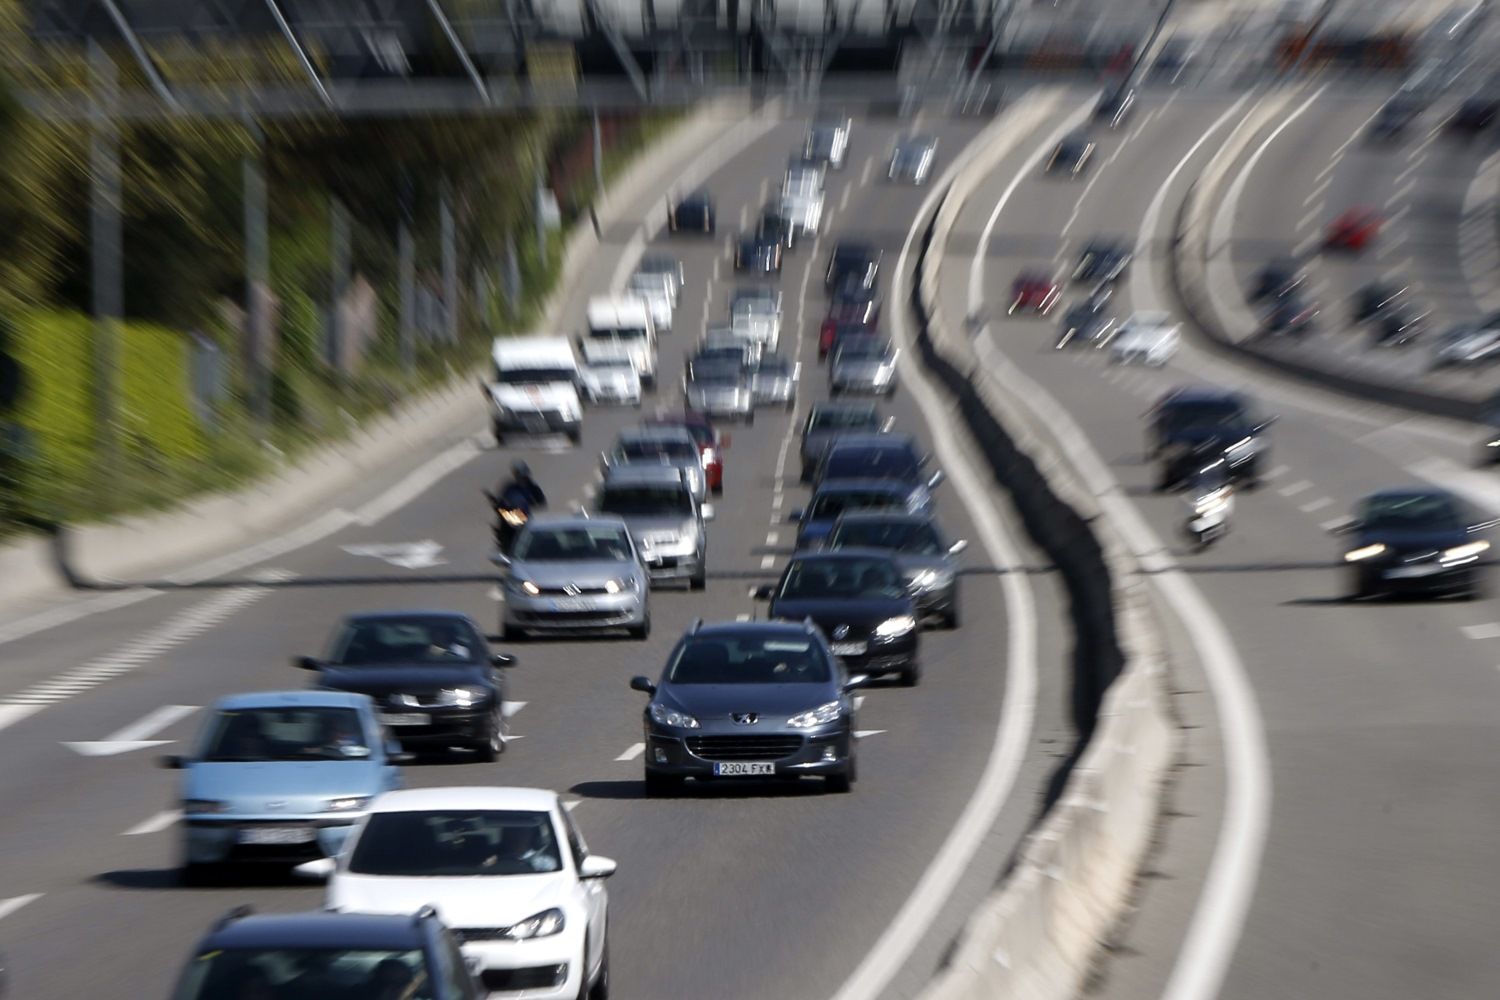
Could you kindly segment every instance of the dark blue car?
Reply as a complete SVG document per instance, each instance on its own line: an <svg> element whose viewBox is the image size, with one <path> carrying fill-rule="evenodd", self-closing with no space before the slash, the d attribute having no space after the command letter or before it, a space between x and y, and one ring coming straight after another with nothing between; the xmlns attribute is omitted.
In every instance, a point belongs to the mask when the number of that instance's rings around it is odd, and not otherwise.
<svg viewBox="0 0 1500 1000"><path fill-rule="evenodd" d="M1382 594L1427 594L1475 599L1484 593L1483 565L1490 543L1477 535L1494 523L1482 521L1455 495L1437 488L1412 487L1384 490L1364 498L1351 521L1332 530L1350 538L1343 558L1350 571L1350 592L1355 599Z"/></svg>
<svg viewBox="0 0 1500 1000"><path fill-rule="evenodd" d="M886 511L905 514L927 514L931 507L931 496L925 486L888 479L841 479L827 482L818 487L805 510L794 512L793 517L799 524L796 546L798 550L817 546L824 541L841 515L851 511Z"/></svg>

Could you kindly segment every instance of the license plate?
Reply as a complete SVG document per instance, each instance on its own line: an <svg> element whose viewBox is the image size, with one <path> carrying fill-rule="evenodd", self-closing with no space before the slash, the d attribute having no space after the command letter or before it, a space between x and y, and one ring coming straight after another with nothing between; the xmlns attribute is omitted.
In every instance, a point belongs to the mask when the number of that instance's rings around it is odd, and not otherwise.
<svg viewBox="0 0 1500 1000"><path fill-rule="evenodd" d="M264 827L238 830L238 842L247 845L280 845L309 843L315 839L316 833L313 829L301 827Z"/></svg>
<svg viewBox="0 0 1500 1000"><path fill-rule="evenodd" d="M589 606L589 602L580 598L558 598L551 602L553 611L563 612L588 610Z"/></svg>
<svg viewBox="0 0 1500 1000"><path fill-rule="evenodd" d="M1419 566L1397 567L1387 570L1385 575L1389 578L1418 578L1427 576L1439 571L1440 567L1433 565L1417 565Z"/></svg>
<svg viewBox="0 0 1500 1000"><path fill-rule="evenodd" d="M770 776L775 774L774 764L769 762L722 762L714 764L714 775L719 776Z"/></svg>
<svg viewBox="0 0 1500 1000"><path fill-rule="evenodd" d="M390 726L418 726L429 725L431 721L429 716L417 713L418 714L382 714L380 718L383 724Z"/></svg>
<svg viewBox="0 0 1500 1000"><path fill-rule="evenodd" d="M544 418L529 417L524 420L524 426L528 431L539 432L546 430L546 422Z"/></svg>
<svg viewBox="0 0 1500 1000"><path fill-rule="evenodd" d="M833 643L831 648L834 655L841 656L850 656L861 655L865 653L867 648L867 644L863 642L844 642L842 643Z"/></svg>

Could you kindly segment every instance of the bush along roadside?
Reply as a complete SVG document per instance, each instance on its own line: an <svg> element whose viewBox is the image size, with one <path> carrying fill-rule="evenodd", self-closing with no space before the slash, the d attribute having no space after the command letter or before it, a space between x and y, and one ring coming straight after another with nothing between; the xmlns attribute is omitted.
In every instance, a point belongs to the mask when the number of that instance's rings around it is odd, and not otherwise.
<svg viewBox="0 0 1500 1000"><path fill-rule="evenodd" d="M596 193L591 120L574 112L381 122L319 119L267 123L261 133L237 124L182 122L124 125L120 138L123 320L103 328L91 318L88 135L72 126L52 127L20 115L0 94L0 162L38 194L29 200L0 193L0 214L16 232L42 234L17 248L31 255L0 269L0 312L12 326L11 351L27 384L23 401L0 417L5 439L0 533L27 522L81 522L165 507L202 492L231 488L310 447L348 434L364 420L484 357L490 337L532 324L559 274L564 241L560 233L537 234L538 180L557 195L563 227L587 213ZM265 322L246 319L249 164L264 181L268 282L260 288ZM669 124L671 115L608 118L600 129L606 181ZM101 358L111 358L109 380L98 380Z"/></svg>

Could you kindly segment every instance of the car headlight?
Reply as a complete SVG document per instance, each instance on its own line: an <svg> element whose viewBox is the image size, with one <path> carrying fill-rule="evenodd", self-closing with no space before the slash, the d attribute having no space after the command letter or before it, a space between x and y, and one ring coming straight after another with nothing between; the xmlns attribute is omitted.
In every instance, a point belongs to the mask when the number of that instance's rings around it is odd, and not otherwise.
<svg viewBox="0 0 1500 1000"><path fill-rule="evenodd" d="M184 799L182 803L182 810L184 814L195 814L216 813L228 811L228 803L219 800L205 799Z"/></svg>
<svg viewBox="0 0 1500 1000"><path fill-rule="evenodd" d="M525 940L556 935L562 931L566 924L565 915L560 908L550 908L525 919L513 925L506 930L505 936L512 940Z"/></svg>
<svg viewBox="0 0 1500 1000"><path fill-rule="evenodd" d="M362 809L370 800L371 796L348 796L325 800L324 807L324 812L347 812Z"/></svg>
<svg viewBox="0 0 1500 1000"><path fill-rule="evenodd" d="M486 688L474 686L467 686L458 688L442 689L437 692L437 700L440 705L469 706L478 704L484 701L488 694Z"/></svg>
<svg viewBox="0 0 1500 1000"><path fill-rule="evenodd" d="M882 622L875 628L874 633L877 638L893 638L910 632L916 628L916 621L913 615L900 615L889 618Z"/></svg>
<svg viewBox="0 0 1500 1000"><path fill-rule="evenodd" d="M1475 559L1481 554L1489 549L1490 545L1487 541L1480 540L1450 548L1441 553L1440 560L1445 563L1453 563L1469 561Z"/></svg>
<svg viewBox="0 0 1500 1000"><path fill-rule="evenodd" d="M508 581L511 588L522 592L530 596L536 596L541 593L540 589L532 580L516 579L512 579Z"/></svg>
<svg viewBox="0 0 1500 1000"><path fill-rule="evenodd" d="M1378 556L1386 552L1388 548L1384 543L1374 543L1346 552L1344 558L1346 562L1357 562Z"/></svg>
<svg viewBox="0 0 1500 1000"><path fill-rule="evenodd" d="M651 719L661 725L675 728L696 729L701 727L697 719L687 714L667 707L654 701L650 706Z"/></svg>
<svg viewBox="0 0 1500 1000"><path fill-rule="evenodd" d="M910 586L920 590L928 590L947 586L953 582L954 577L952 572L944 569L936 568L930 568L921 571L909 578Z"/></svg>
<svg viewBox="0 0 1500 1000"><path fill-rule="evenodd" d="M630 591L637 589L637 583L634 577L625 577L606 581L604 588L605 592L612 595Z"/></svg>
<svg viewBox="0 0 1500 1000"><path fill-rule="evenodd" d="M821 705L816 708L793 715L788 721L788 726L795 728L810 728L834 722L841 716L841 706L838 700Z"/></svg>

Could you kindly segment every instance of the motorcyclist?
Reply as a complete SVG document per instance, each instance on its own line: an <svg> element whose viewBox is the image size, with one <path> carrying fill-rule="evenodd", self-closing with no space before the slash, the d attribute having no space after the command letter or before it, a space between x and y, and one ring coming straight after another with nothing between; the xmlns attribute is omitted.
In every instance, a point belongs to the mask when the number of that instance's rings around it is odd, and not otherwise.
<svg viewBox="0 0 1500 1000"><path fill-rule="evenodd" d="M495 535L497 545L501 551L507 553L521 525L529 520L532 509L546 506L546 496L540 485L532 478L528 463L517 460L511 467L511 479L502 485L490 498L497 515Z"/></svg>
<svg viewBox="0 0 1500 1000"><path fill-rule="evenodd" d="M1234 490L1227 473L1226 461L1219 459L1195 469L1189 480L1184 498L1187 508L1185 526L1188 534L1197 540L1200 545L1206 545L1228 530L1234 507Z"/></svg>

